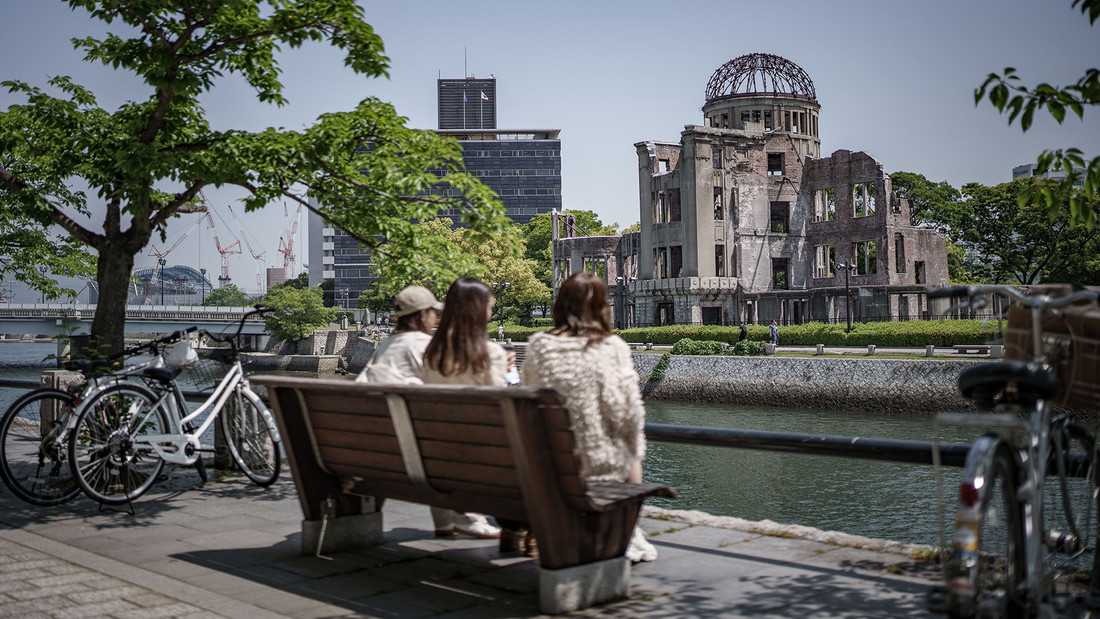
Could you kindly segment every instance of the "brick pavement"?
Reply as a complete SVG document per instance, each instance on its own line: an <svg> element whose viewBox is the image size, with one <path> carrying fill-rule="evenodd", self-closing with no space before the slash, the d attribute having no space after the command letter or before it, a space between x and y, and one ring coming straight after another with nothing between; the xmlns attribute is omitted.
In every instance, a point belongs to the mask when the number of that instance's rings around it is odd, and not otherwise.
<svg viewBox="0 0 1100 619"><path fill-rule="evenodd" d="M492 541L433 537L427 507L389 501L384 509L387 544L321 558L299 554L300 511L293 485L286 477L265 490L236 478L202 484L192 470L175 470L170 481L157 486L134 505L135 514L102 510L82 497L58 508L32 508L0 490L0 616L108 616L117 617L188 616L267 617L522 617L537 616L538 565L524 557L500 557ZM575 614L584 617L927 617L926 595L936 578L935 566L919 565L903 554L905 548L858 538L817 535L812 539L791 539L789 529L758 523L650 510L643 523L661 554L657 562L634 566L630 599Z"/></svg>

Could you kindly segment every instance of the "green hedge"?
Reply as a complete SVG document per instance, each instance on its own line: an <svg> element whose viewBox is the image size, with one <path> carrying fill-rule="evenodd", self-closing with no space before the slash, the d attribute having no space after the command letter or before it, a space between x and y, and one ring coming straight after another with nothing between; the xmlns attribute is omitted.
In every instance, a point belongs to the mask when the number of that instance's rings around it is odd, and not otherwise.
<svg viewBox="0 0 1100 619"><path fill-rule="evenodd" d="M674 344L671 353L675 355L699 355L748 356L757 356L764 354L764 342L745 340L731 346L723 342L711 340L701 341L684 338Z"/></svg>
<svg viewBox="0 0 1100 619"><path fill-rule="evenodd" d="M1001 342L1001 336L996 321L989 321L983 326L981 320L933 320L922 321L853 323L851 333L845 333L846 324L829 324L817 322L779 327L779 345L865 346L869 345L905 347L948 346L959 344L984 344ZM739 328L731 326L693 325L669 325L669 326L627 329L617 332L628 342L674 345L684 339L702 342L738 344ZM525 342L536 332L549 330L549 327L527 327L505 324L505 337L517 342ZM763 343L770 340L769 328L764 325L748 326L748 341ZM495 322L490 329L491 336L496 337ZM705 353L676 353L681 354L709 354Z"/></svg>

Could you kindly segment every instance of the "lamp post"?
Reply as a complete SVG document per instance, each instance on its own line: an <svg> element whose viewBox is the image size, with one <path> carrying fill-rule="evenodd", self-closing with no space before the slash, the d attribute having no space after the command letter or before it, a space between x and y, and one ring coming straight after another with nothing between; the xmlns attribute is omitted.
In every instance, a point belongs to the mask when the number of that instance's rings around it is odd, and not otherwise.
<svg viewBox="0 0 1100 619"><path fill-rule="evenodd" d="M506 306L503 299L505 290L511 285L509 282L495 282L491 284L494 291L494 295L498 298L500 310L499 324L502 325L505 313L504 311Z"/></svg>
<svg viewBox="0 0 1100 619"><path fill-rule="evenodd" d="M159 274L160 279L161 299L161 305L164 306L164 281L165 277L164 272L164 268L166 264L166 260L163 258L158 258L158 263L160 267Z"/></svg>
<svg viewBox="0 0 1100 619"><path fill-rule="evenodd" d="M847 332L850 333L851 329L851 303L849 279L849 273L855 273L859 267L850 261L849 262L839 263L835 265L837 269L843 270L845 278L846 302Z"/></svg>
<svg viewBox="0 0 1100 619"><path fill-rule="evenodd" d="M207 270L204 268L200 268L200 272L202 276L201 283L200 281L202 299L201 304L205 306L205 294L206 274Z"/></svg>

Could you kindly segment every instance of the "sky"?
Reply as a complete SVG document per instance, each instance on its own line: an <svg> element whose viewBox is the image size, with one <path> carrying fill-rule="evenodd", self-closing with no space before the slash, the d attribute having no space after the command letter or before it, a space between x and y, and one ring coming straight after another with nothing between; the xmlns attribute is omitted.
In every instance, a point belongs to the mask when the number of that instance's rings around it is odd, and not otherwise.
<svg viewBox="0 0 1100 619"><path fill-rule="evenodd" d="M212 126L224 129L304 128L325 112L350 110L366 96L389 102L417 128L437 129L436 79L496 76L498 129L561 129L563 208L595 211L604 222L627 226L639 220L636 143L643 140L677 141L685 125L701 124L705 88L712 74L730 59L757 51L782 56L803 68L814 82L820 109L821 155L840 149L867 152L889 172L909 171L958 187L972 181L990 186L1011 180L1011 167L1032 162L1043 149L1076 146L1092 157L1100 154L1100 110L1087 110L1083 122L1070 114L1061 126L1042 114L1026 134L986 103L974 106L973 90L990 74L1014 66L1025 84L1069 85L1100 61L1100 24L1093 28L1069 0L788 1L783 3L622 0L578 2L362 0L365 21L382 37L390 63L389 78L368 79L345 69L339 52L316 44L286 51L279 57L288 105L279 108L258 102L241 79L228 77L203 99ZM0 0L4 18L0 27L0 80L18 79L42 86L53 75L67 75L96 92L104 108L148 96L148 88L131 76L83 61L68 39L104 32L104 26L54 0ZM207 191L223 246L241 237L226 205L242 217L246 236L267 267L282 263L278 240L291 225L281 202L244 215L240 189L222 188ZM202 225L186 237L166 260L218 273L221 261L210 235ZM229 257L230 276L243 290L254 291L258 262L245 251ZM193 222L194 214L173 221L168 231L168 246ZM296 246L296 272L307 254L304 213ZM151 266L156 259L147 251L136 258L136 266ZM18 101L3 91L0 110Z"/></svg>

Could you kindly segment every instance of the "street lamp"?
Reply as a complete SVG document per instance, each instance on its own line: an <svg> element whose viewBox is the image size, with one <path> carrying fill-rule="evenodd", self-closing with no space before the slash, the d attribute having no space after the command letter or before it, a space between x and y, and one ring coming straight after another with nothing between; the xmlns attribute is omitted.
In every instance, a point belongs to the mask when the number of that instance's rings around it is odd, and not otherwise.
<svg viewBox="0 0 1100 619"><path fill-rule="evenodd" d="M161 305L164 306L164 278L165 280L164 268L166 264L166 260L163 258L158 258L158 263L160 267L159 275L160 277L161 299Z"/></svg>
<svg viewBox="0 0 1100 619"><path fill-rule="evenodd" d="M843 270L845 278L846 302L847 332L851 333L851 303L849 279L849 273L856 273L858 268L857 265L849 261L844 263L838 263L835 265L838 270Z"/></svg>
<svg viewBox="0 0 1100 619"><path fill-rule="evenodd" d="M200 272L202 276L200 284L201 288L202 299L201 304L205 306L205 294L206 274L207 270L204 268L200 268Z"/></svg>

